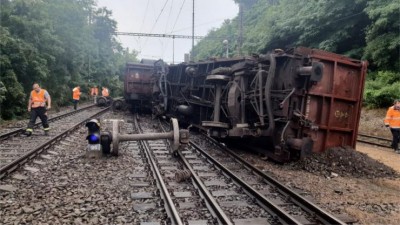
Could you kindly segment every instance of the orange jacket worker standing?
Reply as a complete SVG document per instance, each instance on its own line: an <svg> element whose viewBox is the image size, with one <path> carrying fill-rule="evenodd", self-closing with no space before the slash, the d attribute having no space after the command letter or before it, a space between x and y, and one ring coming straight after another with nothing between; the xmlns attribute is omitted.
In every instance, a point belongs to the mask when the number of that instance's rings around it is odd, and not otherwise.
<svg viewBox="0 0 400 225"><path fill-rule="evenodd" d="M33 127L38 116L41 119L44 130L46 135L48 134L49 128L50 130L49 125L47 121L47 115L46 110L51 108L51 99L49 94L45 89L41 89L38 83L33 84L33 89L30 94L28 106L28 111L31 112L30 119L26 130L24 134L27 136L31 135L33 131ZM46 106L46 101L47 103L47 109Z"/></svg>
<svg viewBox="0 0 400 225"><path fill-rule="evenodd" d="M105 87L103 87L102 90L102 96L107 97L109 96L109 90Z"/></svg>
<svg viewBox="0 0 400 225"><path fill-rule="evenodd" d="M90 95L92 96L96 95L94 93L94 86L93 88L92 86Z"/></svg>
<svg viewBox="0 0 400 225"><path fill-rule="evenodd" d="M395 100L393 106L389 107L384 122L386 126L386 127L390 127L391 132L393 136L392 144L391 146L396 152L400 154L399 144L400 140L400 100Z"/></svg>
<svg viewBox="0 0 400 225"><path fill-rule="evenodd" d="M72 91L73 91L73 99L74 107L75 111L77 109L77 105L80 99L81 92L80 91L80 86L75 87Z"/></svg>
<svg viewBox="0 0 400 225"><path fill-rule="evenodd" d="M97 96L98 94L98 88L96 87L92 87L91 90L91 96Z"/></svg>

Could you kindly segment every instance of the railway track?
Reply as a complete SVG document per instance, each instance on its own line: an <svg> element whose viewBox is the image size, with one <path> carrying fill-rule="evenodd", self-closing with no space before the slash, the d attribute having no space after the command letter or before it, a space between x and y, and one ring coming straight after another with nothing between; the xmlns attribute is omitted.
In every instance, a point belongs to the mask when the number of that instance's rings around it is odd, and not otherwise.
<svg viewBox="0 0 400 225"><path fill-rule="evenodd" d="M176 158L171 156L168 143L164 140L155 140L153 141L139 141L142 150L155 181L155 190L159 190L155 196L152 196L152 201L163 202L158 207L154 204L146 210L149 212L160 211L165 212L163 216L157 216L163 218L164 223L171 224L205 224L209 223L214 224L213 219L214 212L208 209L206 200L195 184L190 182L178 183L175 177L177 171L182 170L183 166ZM145 117L135 121L136 129L141 133L153 133L157 130L153 127L154 123L149 117ZM147 193L139 192L135 195L138 199L141 196L151 196ZM152 223L159 224L155 218L148 221L141 221L144 223ZM140 205L136 208L146 208L146 203L142 206Z"/></svg>
<svg viewBox="0 0 400 225"><path fill-rule="evenodd" d="M114 194L111 202L102 201L92 202L91 194L82 193L82 198L87 198L91 200L70 200L80 205L77 209L84 210L97 206L101 202L102 212L91 211L85 212L82 222L90 222L90 215L114 215L106 219L100 216L100 223L121 223L122 219L135 224L240 224L346 224L324 212L316 211L317 206L298 196L290 194L284 187L280 187L264 176L262 172L251 169L251 165L238 161L228 150L213 140L200 135L195 135L192 142L178 153L178 157L172 157L168 141L163 140L122 142L120 146L122 154L116 158L92 161L76 155L65 161L66 165L60 166L58 170L46 169L49 174L61 174L44 181L49 183L51 193L55 196L69 192L77 194L73 190L85 183L82 187L87 188L86 193L98 192L106 187L105 192ZM39 152L29 155L34 150L19 152L19 160L24 157L26 161L48 148L64 150L70 148L78 148L81 153L85 143L81 134L87 132L74 121L81 117L82 123L90 116L88 112L85 116L78 114L53 122L53 134L48 137L40 135L22 140L18 135L13 135L0 143L2 154L4 145L8 143L16 151L22 142ZM160 123L147 117L132 121L131 116L116 114L108 117L126 120L122 127L123 132L128 134L140 132L160 132ZM60 202L56 208L62 223L68 223L71 210ZM181 182L177 182L177 173L184 171L187 179ZM53 210L42 210L43 218L50 218ZM93 117L102 111L89 110ZM26 142L27 139L31 141L40 137L40 143ZM14 170L24 162L20 161L12 166ZM72 189L66 187L69 182L75 183ZM13 214L11 208L7 206L7 213ZM74 214L80 215L81 211L75 209ZM107 121L102 126L110 126ZM3 178L12 171L5 172ZM63 180L55 183L51 180ZM73 222L77 222L75 218L71 217ZM16 185L21 189L24 185ZM113 207L118 203L122 203L117 207ZM68 168L71 172L64 172ZM75 129L80 129L78 134Z"/></svg>
<svg viewBox="0 0 400 225"><path fill-rule="evenodd" d="M110 108L94 108L92 105L84 108L52 118L50 124L51 130L49 135L45 136L37 131L36 131L29 137L21 136L23 129L18 129L1 135L2 138L0 142L0 179L4 178L22 165L39 155L44 151L63 139L69 134L85 123L88 119L99 115Z"/></svg>
<svg viewBox="0 0 400 225"><path fill-rule="evenodd" d="M357 141L359 142L373 145L388 148L392 148L391 145L392 140L391 139L374 136L360 133L359 132Z"/></svg>
<svg viewBox="0 0 400 225"><path fill-rule="evenodd" d="M222 211L215 211L214 214L221 213L218 219L218 224L344 224L357 222L343 215L341 219L327 212L306 198L283 185L273 178L261 171L251 165L243 159L213 139L203 135L193 135L189 145L185 150L178 153L185 166L191 172L193 181L199 186L203 186L206 198L213 199L208 205L216 204L212 208L218 208ZM225 221L220 218L227 218Z"/></svg>
<svg viewBox="0 0 400 225"><path fill-rule="evenodd" d="M66 113L54 116L53 115L49 115L49 119L48 120L49 124L50 124L54 121L73 115L94 107L97 105L93 104L90 104L90 105L83 107L77 110L70 111ZM14 129L3 129L0 133L0 144L2 140L10 137L14 135L20 134L26 129L22 128L18 128ZM35 124L34 128L38 128L41 124L41 122L40 121ZM26 126L27 122L23 124Z"/></svg>

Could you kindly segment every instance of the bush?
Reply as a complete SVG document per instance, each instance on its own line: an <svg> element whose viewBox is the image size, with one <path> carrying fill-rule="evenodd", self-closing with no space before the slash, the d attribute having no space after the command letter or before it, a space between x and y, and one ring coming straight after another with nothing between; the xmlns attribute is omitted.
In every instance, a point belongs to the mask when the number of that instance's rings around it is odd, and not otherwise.
<svg viewBox="0 0 400 225"><path fill-rule="evenodd" d="M393 72L389 71L379 71L378 73L371 75L376 79L367 80L364 93L364 103L367 107L372 108L376 108L387 107L393 104L393 99L400 99L400 73Z"/></svg>

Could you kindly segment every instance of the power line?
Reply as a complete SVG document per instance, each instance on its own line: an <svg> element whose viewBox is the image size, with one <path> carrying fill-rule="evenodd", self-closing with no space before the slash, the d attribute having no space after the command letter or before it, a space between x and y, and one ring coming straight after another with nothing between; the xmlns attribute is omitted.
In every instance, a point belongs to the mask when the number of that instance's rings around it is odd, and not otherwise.
<svg viewBox="0 0 400 225"><path fill-rule="evenodd" d="M168 32L167 31L168 26L169 24L172 11L173 7L174 0L172 0L169 13L166 24L164 33ZM162 57L164 57L164 54L169 44L169 42L167 42L164 46L163 44Z"/></svg>
<svg viewBox="0 0 400 225"><path fill-rule="evenodd" d="M171 32L172 33L180 16L181 12L185 2L185 0L183 0L183 2L182 3L179 11L176 19Z"/></svg>
<svg viewBox="0 0 400 225"><path fill-rule="evenodd" d="M219 21L227 20L225 18L222 18L214 20L199 24L198 24L194 27L196 28L209 24ZM193 28L191 27L192 26L188 27L181 28L177 30L173 30L169 33L171 34L176 32L181 31L187 30Z"/></svg>
<svg viewBox="0 0 400 225"><path fill-rule="evenodd" d="M160 12L155 21L155 22L152 27L150 31L150 33L153 31L158 21L164 10L166 6L169 1L170 0L166 0ZM147 40L146 38L144 45L144 47L147 43Z"/></svg>
<svg viewBox="0 0 400 225"><path fill-rule="evenodd" d="M146 8L144 16L142 22L140 29L141 32L146 18L149 4L150 0L147 0Z"/></svg>
<svg viewBox="0 0 400 225"><path fill-rule="evenodd" d="M153 37L170 38L175 38L188 39L192 39L193 36L194 38L195 39L202 39L206 36L201 36L183 35L166 34L162 34L144 33L140 33L122 32L116 32L113 34L118 35L134 36L141 37ZM219 39L223 39L221 38L216 38ZM213 39L212 37L211 39Z"/></svg>
<svg viewBox="0 0 400 225"><path fill-rule="evenodd" d="M170 9L166 24L166 25L164 33L168 32L167 31L168 26L170 19L173 6L174 0L172 0Z"/></svg>
<svg viewBox="0 0 400 225"><path fill-rule="evenodd" d="M166 6L169 1L170 0L166 0L166 1L159 14L156 19L155 23L153 25L151 31L150 29L150 34L152 32L158 21Z"/></svg>

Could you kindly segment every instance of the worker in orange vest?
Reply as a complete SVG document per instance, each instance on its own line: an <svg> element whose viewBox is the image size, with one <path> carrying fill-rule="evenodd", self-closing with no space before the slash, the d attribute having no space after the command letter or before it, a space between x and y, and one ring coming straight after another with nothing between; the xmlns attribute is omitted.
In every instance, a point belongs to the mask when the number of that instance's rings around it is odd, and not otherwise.
<svg viewBox="0 0 400 225"><path fill-rule="evenodd" d="M394 105L388 108L386 116L384 122L386 127L390 127L391 132L393 137L391 146L394 150L395 152L400 154L399 141L400 143L400 99L394 101Z"/></svg>
<svg viewBox="0 0 400 225"><path fill-rule="evenodd" d="M109 92L108 88L104 87L102 87L102 96L104 97L108 97L109 96Z"/></svg>
<svg viewBox="0 0 400 225"><path fill-rule="evenodd" d="M93 97L95 105L97 103L98 89L98 88L99 87L95 86L91 88L91 96Z"/></svg>
<svg viewBox="0 0 400 225"><path fill-rule="evenodd" d="M36 122L37 117L39 117L40 118L44 129L45 135L48 135L49 129L50 131L49 125L47 119L47 112L45 112L51 108L51 98L49 94L45 89L41 89L38 83L33 84L33 89L30 94L28 106L28 112L30 112L30 120L28 124L27 128L24 134L27 136L31 136L33 131L33 127ZM47 103L47 108L46 105L46 101Z"/></svg>
<svg viewBox="0 0 400 225"><path fill-rule="evenodd" d="M97 96L98 94L98 88L99 87L95 86L91 88L91 96Z"/></svg>
<svg viewBox="0 0 400 225"><path fill-rule="evenodd" d="M77 105L80 99L81 92L80 90L80 86L75 87L72 91L73 93L73 98L74 110L77 110Z"/></svg>

